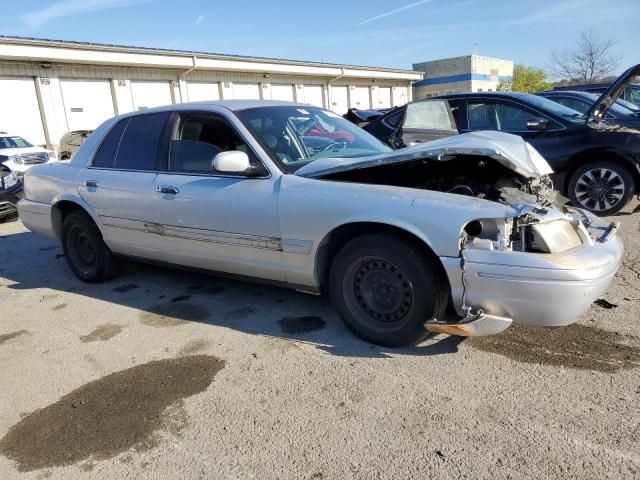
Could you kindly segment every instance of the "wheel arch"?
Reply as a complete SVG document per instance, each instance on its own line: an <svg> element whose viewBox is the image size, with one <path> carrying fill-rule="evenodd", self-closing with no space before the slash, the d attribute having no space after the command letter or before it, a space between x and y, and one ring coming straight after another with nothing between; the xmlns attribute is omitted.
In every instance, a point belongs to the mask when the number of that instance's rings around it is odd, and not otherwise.
<svg viewBox="0 0 640 480"><path fill-rule="evenodd" d="M640 193L640 162L630 153L607 147L600 147L598 148L593 148L582 151L570 158L567 164L566 173L563 184L563 192L568 192L570 180L574 172L581 166L588 162L600 159L603 159L603 155L606 155L606 160L618 163L627 169L633 176L635 183L635 193Z"/></svg>
<svg viewBox="0 0 640 480"><path fill-rule="evenodd" d="M90 208L81 199L74 197L68 197L67 196L56 198L52 204L51 217L52 229L56 237L60 240L63 221L72 211L81 211L89 215L102 234L102 230L97 218Z"/></svg>
<svg viewBox="0 0 640 480"><path fill-rule="evenodd" d="M377 233L386 233L402 239L417 247L424 255L432 259L437 267L442 279L447 282L447 288L450 293L450 287L444 266L425 237L407 227L376 221L353 221L339 225L331 230L321 241L316 250L314 272L317 284L321 290L325 290L328 283L329 274L333 260L341 248L354 238L368 234Z"/></svg>

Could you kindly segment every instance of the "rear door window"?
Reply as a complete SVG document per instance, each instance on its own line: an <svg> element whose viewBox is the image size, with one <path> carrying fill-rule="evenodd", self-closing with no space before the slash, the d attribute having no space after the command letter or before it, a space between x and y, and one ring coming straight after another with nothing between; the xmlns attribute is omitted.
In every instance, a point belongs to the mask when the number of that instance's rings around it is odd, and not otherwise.
<svg viewBox="0 0 640 480"><path fill-rule="evenodd" d="M114 168L119 145L124 131L129 121L129 117L118 122L108 133L100 146L94 159L93 166L100 168Z"/></svg>
<svg viewBox="0 0 640 480"><path fill-rule="evenodd" d="M169 111L155 114L139 115L124 119L117 123L106 136L99 149L94 160L93 166L101 168L111 168L127 170L141 170L152 171L158 168L157 162L158 154L161 150L161 143L169 115Z"/></svg>
<svg viewBox="0 0 640 480"><path fill-rule="evenodd" d="M454 119L449 108L447 100L429 100L407 104L407 110L403 126L404 129L441 130L457 131Z"/></svg>
<svg viewBox="0 0 640 480"><path fill-rule="evenodd" d="M122 137L116 160L116 168L130 170L155 170L158 148L164 127L170 113L159 113L157 114L142 115L131 117Z"/></svg>

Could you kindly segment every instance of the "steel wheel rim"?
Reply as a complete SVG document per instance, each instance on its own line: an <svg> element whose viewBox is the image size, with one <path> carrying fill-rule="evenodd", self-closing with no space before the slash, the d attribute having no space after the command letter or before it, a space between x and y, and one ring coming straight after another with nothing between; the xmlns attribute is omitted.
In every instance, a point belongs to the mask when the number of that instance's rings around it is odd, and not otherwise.
<svg viewBox="0 0 640 480"><path fill-rule="evenodd" d="M377 257L365 259L356 269L353 278L353 293L360 308L368 317L383 323L391 323L399 321L405 317L413 305L413 288L405 274L397 267L387 260Z"/></svg>
<svg viewBox="0 0 640 480"><path fill-rule="evenodd" d="M621 202L625 194L625 186L622 177L616 172L608 168L594 168L582 174L575 185L574 192L576 197L581 206L593 211L600 211L609 210Z"/></svg>
<svg viewBox="0 0 640 480"><path fill-rule="evenodd" d="M72 248L70 253L74 264L86 272L90 271L95 267L97 260L97 252L94 243L87 230L79 226L75 226L71 230L69 235Z"/></svg>

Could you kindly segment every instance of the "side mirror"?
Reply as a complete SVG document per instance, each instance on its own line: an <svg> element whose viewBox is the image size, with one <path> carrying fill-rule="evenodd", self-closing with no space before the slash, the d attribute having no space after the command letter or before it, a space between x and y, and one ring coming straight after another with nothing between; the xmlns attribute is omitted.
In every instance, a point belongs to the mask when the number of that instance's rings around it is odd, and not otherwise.
<svg viewBox="0 0 640 480"><path fill-rule="evenodd" d="M248 155L244 152L235 150L236 151L227 151L218 153L213 159L213 168L215 171L227 173L244 173L250 169L250 163Z"/></svg>
<svg viewBox="0 0 640 480"><path fill-rule="evenodd" d="M540 118L534 118L536 119L531 119L527 121L527 127L529 130L533 130L540 131L545 130L548 126L549 123L548 120Z"/></svg>

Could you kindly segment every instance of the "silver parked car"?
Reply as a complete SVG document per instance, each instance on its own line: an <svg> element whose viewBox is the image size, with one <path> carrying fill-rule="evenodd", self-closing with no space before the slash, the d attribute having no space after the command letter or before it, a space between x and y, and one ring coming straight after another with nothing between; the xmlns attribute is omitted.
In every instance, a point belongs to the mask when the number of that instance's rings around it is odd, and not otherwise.
<svg viewBox="0 0 640 480"><path fill-rule="evenodd" d="M609 224L577 209L554 209L547 162L520 137L498 132L478 132L446 138L395 151L333 112L307 105L266 101L221 101L174 105L111 118L88 137L69 163L36 166L25 175L25 198L18 204L22 221L30 230L61 240L69 266L80 279L89 282L103 281L114 273L115 257L123 256L201 269L273 283L308 292L328 291L340 316L355 333L374 343L396 346L418 342L428 331L462 335L486 335L501 332L513 323L534 326L562 326L572 323L607 289L621 262L623 250L615 224ZM445 309L451 303L460 318L444 320Z"/></svg>

